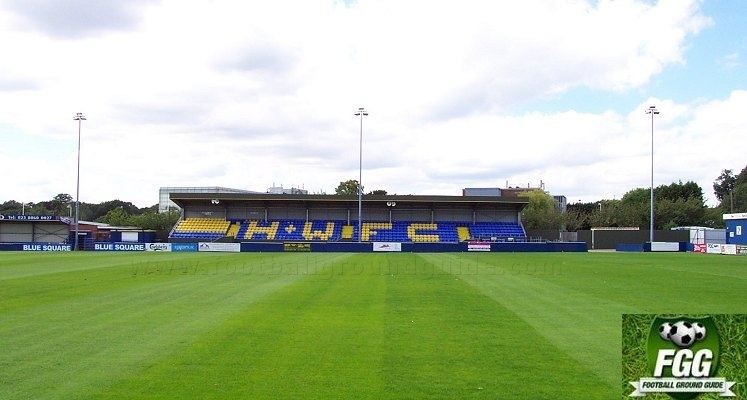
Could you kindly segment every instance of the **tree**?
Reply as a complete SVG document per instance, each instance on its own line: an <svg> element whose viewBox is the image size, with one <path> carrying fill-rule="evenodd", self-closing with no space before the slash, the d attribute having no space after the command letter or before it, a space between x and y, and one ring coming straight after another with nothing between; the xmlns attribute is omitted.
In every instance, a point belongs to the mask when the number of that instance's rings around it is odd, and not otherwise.
<svg viewBox="0 0 747 400"><path fill-rule="evenodd" d="M100 222L115 226L127 226L130 221L130 214L125 211L123 207L118 207L107 212L103 217L98 218L97 221Z"/></svg>
<svg viewBox="0 0 747 400"><path fill-rule="evenodd" d="M743 212L747 211L747 166L741 170L739 174L735 176L731 169L725 169L716 180L713 185L714 193L720 202L719 207L722 213Z"/></svg>
<svg viewBox="0 0 747 400"><path fill-rule="evenodd" d="M714 193L723 206L724 199L728 199L730 193L734 188L736 184L737 179L733 173L731 169L725 169L716 179L713 185Z"/></svg>
<svg viewBox="0 0 747 400"><path fill-rule="evenodd" d="M663 199L656 202L655 226L659 229L669 229L678 226L700 226L704 224L706 212L706 208L700 200L695 198L685 199L681 198L676 200Z"/></svg>
<svg viewBox="0 0 747 400"><path fill-rule="evenodd" d="M98 220L112 210L118 208L122 208L127 214L134 215L142 213L142 211L136 206L130 202L126 202L119 200L113 200L95 204L91 204L90 207L91 214L89 218L93 220Z"/></svg>
<svg viewBox="0 0 747 400"><path fill-rule="evenodd" d="M533 190L519 194L524 197L528 197L529 203L522 212L522 222L525 227L529 229L560 229L564 220L563 216L557 208L555 200L548 194L541 190Z"/></svg>
<svg viewBox="0 0 747 400"><path fill-rule="evenodd" d="M735 183L736 185L747 184L747 166L745 166L736 177L736 181Z"/></svg>
<svg viewBox="0 0 747 400"><path fill-rule="evenodd" d="M734 205L733 212L736 213L747 212L747 183L743 183L736 186L733 192L733 201Z"/></svg>
<svg viewBox="0 0 747 400"><path fill-rule="evenodd" d="M48 208L53 215L61 216L68 215L70 212L71 203L73 199L71 195L64 193L60 193L53 198L48 204Z"/></svg>
<svg viewBox="0 0 747 400"><path fill-rule="evenodd" d="M351 179L340 183L335 190L335 195L348 196L358 196L359 181Z"/></svg>
<svg viewBox="0 0 747 400"><path fill-rule="evenodd" d="M703 200L703 192L699 185L693 181L689 181L683 184L682 181L668 185L662 185L656 188L655 189L655 200L666 199L674 201L681 199L683 200L696 199Z"/></svg>
<svg viewBox="0 0 747 400"><path fill-rule="evenodd" d="M25 212L28 215L45 215L50 214L46 206L46 202L41 202L35 203L26 203Z"/></svg>
<svg viewBox="0 0 747 400"><path fill-rule="evenodd" d="M707 208L705 211L703 221L703 226L714 228L723 229L724 227L723 214L723 210L719 207L714 207L712 208Z"/></svg>
<svg viewBox="0 0 747 400"><path fill-rule="evenodd" d="M371 195L375 195L380 196L387 195L387 191L382 189L376 189L378 190L374 190L366 194Z"/></svg>
<svg viewBox="0 0 747 400"><path fill-rule="evenodd" d="M19 202L14 200L10 200L0 204L0 214L21 214L23 205Z"/></svg>
<svg viewBox="0 0 747 400"><path fill-rule="evenodd" d="M564 223L567 231L575 231L585 229L589 229L590 225L588 219L588 215L582 211L578 209L571 209L566 211Z"/></svg>
<svg viewBox="0 0 747 400"><path fill-rule="evenodd" d="M176 211L172 211L164 213L153 212L149 211L139 215L133 215L128 220L128 225L136 226L142 229L162 231L168 231L174 226L180 217L180 212Z"/></svg>
<svg viewBox="0 0 747 400"><path fill-rule="evenodd" d="M627 226L626 216L630 213L630 208L626 206L622 200L603 200L599 202L599 208L594 210L589 218L591 227L612 227Z"/></svg>
<svg viewBox="0 0 747 400"><path fill-rule="evenodd" d="M654 189L654 212L655 216L654 225L655 229L666 229L676 226L690 226L703 224L706 210L702 190L697 183L690 181L684 183L678 182L667 185L660 185ZM642 188L636 188L626 193L621 200L617 222L620 225L611 226L635 226L645 229L649 228L650 218L650 189Z"/></svg>

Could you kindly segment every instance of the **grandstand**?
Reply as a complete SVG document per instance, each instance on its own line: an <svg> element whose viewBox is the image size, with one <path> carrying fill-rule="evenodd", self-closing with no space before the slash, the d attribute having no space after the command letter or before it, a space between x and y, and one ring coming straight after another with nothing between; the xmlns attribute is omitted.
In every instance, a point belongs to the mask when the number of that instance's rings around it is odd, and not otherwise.
<svg viewBox="0 0 747 400"><path fill-rule="evenodd" d="M526 234L520 220L520 212L528 201L522 198L508 198L493 196L367 196L363 199L363 224L358 226L357 199L349 196L321 195L278 195L235 193L171 193L171 200L183 209L183 216L170 233L170 241L230 241L243 242L266 241L289 242L303 241L314 242L357 242L360 236L361 241L368 242L454 243L471 240L502 241L526 241Z"/></svg>

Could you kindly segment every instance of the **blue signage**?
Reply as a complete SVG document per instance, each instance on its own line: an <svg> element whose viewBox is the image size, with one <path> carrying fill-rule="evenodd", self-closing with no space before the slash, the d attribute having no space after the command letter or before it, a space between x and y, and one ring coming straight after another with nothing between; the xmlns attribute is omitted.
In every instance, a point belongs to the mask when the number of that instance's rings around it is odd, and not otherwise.
<svg viewBox="0 0 747 400"><path fill-rule="evenodd" d="M21 251L72 251L72 246L68 244L37 244L33 243L31 244L22 244Z"/></svg>
<svg viewBox="0 0 747 400"><path fill-rule="evenodd" d="M0 214L0 221L4 220L5 221L58 221L60 217L49 215L4 215Z"/></svg>
<svg viewBox="0 0 747 400"><path fill-rule="evenodd" d="M94 243L94 251L145 251L145 247L146 247L144 243Z"/></svg>
<svg viewBox="0 0 747 400"><path fill-rule="evenodd" d="M198 244L196 243L173 243L172 242L171 247L172 252L197 252L198 250Z"/></svg>

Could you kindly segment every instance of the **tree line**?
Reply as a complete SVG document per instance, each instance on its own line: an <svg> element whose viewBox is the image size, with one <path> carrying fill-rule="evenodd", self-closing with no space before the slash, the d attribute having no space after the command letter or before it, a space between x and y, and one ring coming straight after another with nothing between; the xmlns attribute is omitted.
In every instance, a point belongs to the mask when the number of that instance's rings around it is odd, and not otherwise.
<svg viewBox="0 0 747 400"><path fill-rule="evenodd" d="M141 209L132 203L119 200L111 200L99 203L90 203L80 202L79 207L79 219L85 221L92 221L110 224L116 226L131 226L143 229L162 230L170 230L179 218L180 213L173 211L166 213L158 213L158 204ZM62 192L47 201L24 203L14 200L10 200L0 203L0 214L13 215L49 215L74 217L75 211L75 203L71 195Z"/></svg>
<svg viewBox="0 0 747 400"><path fill-rule="evenodd" d="M678 226L702 226L716 228L724 228L722 214L729 213L747 212L747 166L737 176L730 170L724 170L713 182L713 191L720 204L714 207L708 207L705 203L703 189L695 182L676 182L654 188L654 228L666 230ZM571 231L596 227L637 227L648 230L650 221L650 188L636 188L629 191L620 199L605 199L593 202L569 204L564 216L549 202L553 199L545 192L531 193L527 194L530 202L522 214L522 221L527 229L564 229Z"/></svg>

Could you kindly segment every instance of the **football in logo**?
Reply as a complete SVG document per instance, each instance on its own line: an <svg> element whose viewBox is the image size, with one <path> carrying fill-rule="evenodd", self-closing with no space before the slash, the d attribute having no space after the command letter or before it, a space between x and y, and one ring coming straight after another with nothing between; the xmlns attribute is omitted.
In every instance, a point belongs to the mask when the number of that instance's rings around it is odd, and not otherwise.
<svg viewBox="0 0 747 400"><path fill-rule="evenodd" d="M700 322L696 322L692 324L694 329L695 334L695 338L698 342L699 341L704 339L706 335L706 330L705 326L701 323Z"/></svg>
<svg viewBox="0 0 747 400"><path fill-rule="evenodd" d="M692 400L704 393L718 394L722 397L734 396L730 389L736 383L718 375L721 348L718 328L712 316L680 316L668 317L654 316L649 329L646 344L647 373L635 377L636 381L628 381L635 388L627 397L642 397L648 394L661 393L677 400Z"/></svg>
<svg viewBox="0 0 747 400"><path fill-rule="evenodd" d="M666 341L670 341L670 331L672 327L672 325L668 322L664 322L666 323L661 324L659 328L659 334L662 339Z"/></svg>
<svg viewBox="0 0 747 400"><path fill-rule="evenodd" d="M685 321L681 320L672 325L669 332L670 340L675 344L680 347L684 348L689 347L695 342L696 333L692 323Z"/></svg>

